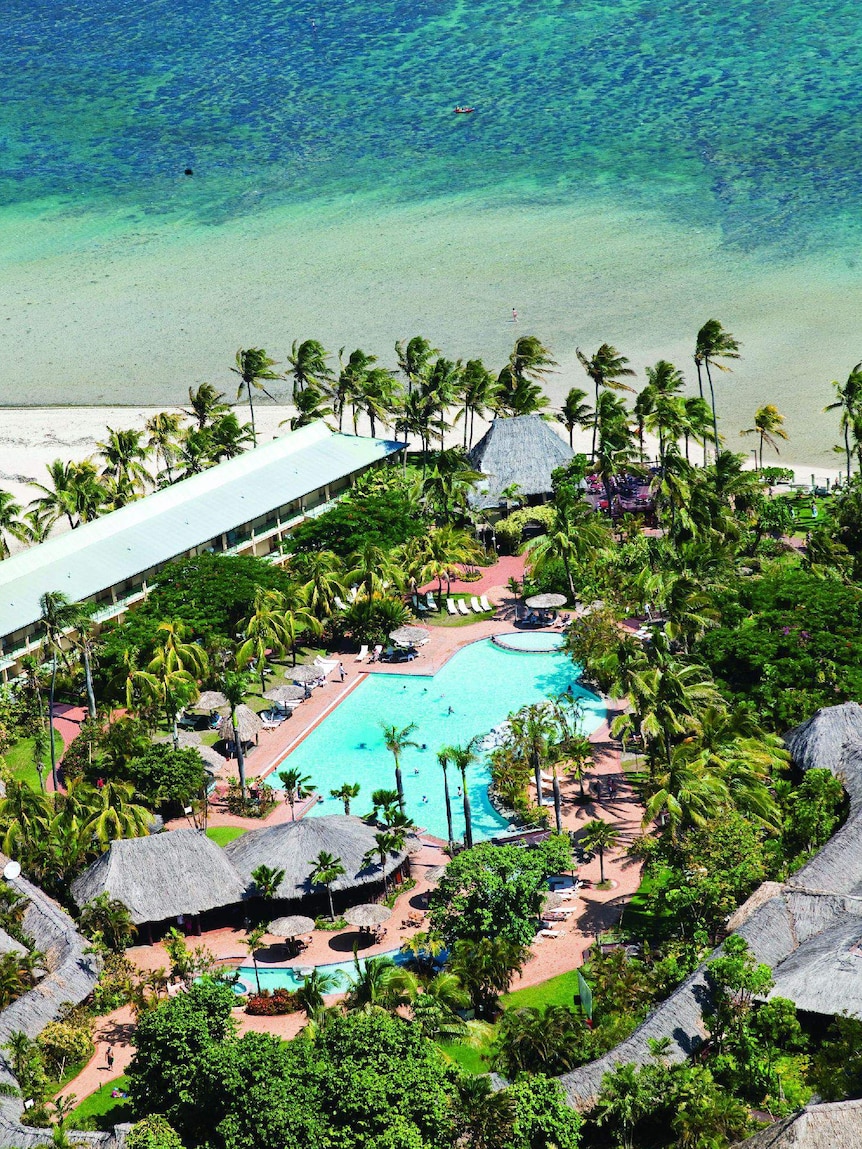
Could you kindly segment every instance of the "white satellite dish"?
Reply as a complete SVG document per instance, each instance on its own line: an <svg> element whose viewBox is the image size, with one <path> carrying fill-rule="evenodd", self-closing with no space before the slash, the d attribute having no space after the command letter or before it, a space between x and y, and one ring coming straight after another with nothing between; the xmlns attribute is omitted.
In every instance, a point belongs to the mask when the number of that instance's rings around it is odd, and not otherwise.
<svg viewBox="0 0 862 1149"><path fill-rule="evenodd" d="M11 881L17 879L21 873L21 866L18 862L13 860L7 863L2 872L4 880Z"/></svg>

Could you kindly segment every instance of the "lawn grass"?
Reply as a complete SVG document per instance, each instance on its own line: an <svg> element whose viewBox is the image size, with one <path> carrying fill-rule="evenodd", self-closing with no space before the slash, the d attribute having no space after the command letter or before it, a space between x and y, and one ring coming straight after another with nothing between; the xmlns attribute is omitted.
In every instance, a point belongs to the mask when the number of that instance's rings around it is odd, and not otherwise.
<svg viewBox="0 0 862 1149"><path fill-rule="evenodd" d="M504 1009L526 1007L534 1007L543 1008L550 1005L563 1005L571 1007L578 992L576 970L571 970L533 986L517 990L503 996L500 1001Z"/></svg>
<svg viewBox="0 0 862 1149"><path fill-rule="evenodd" d="M31 736L15 742L5 753L3 757L15 780L27 783L31 788L38 791L40 787L39 775L33 760L33 748L34 740ZM54 736L55 750L58 760L63 752L64 746L62 736L55 729ZM50 774L50 749L45 753L45 765L44 776L46 780Z"/></svg>
<svg viewBox="0 0 862 1149"><path fill-rule="evenodd" d="M458 1043L440 1043L441 1050L466 1072L477 1075L487 1074L489 1068L488 1061L482 1056L488 1054L491 1042L477 1046Z"/></svg>
<svg viewBox="0 0 862 1149"><path fill-rule="evenodd" d="M225 846L232 841L238 838L247 832L244 828L232 826L209 827L206 832L207 837L221 847Z"/></svg>
<svg viewBox="0 0 862 1149"><path fill-rule="evenodd" d="M128 1088L128 1079L125 1075L104 1081L98 1090L83 1100L72 1112L67 1120L68 1126L73 1129L107 1131L111 1129L115 1124L133 1120L128 1100L123 1098L114 1098L110 1095L115 1088L124 1091Z"/></svg>
<svg viewBox="0 0 862 1149"><path fill-rule="evenodd" d="M445 606L445 597L440 595L439 605L441 609L423 616L420 621L429 625L437 627L459 627L469 625L477 621L485 621L494 617L495 611L484 612L477 614L472 611L466 616L460 614L450 615ZM466 601L469 607L470 598L474 597L470 594L454 594L450 596L453 600L462 599Z"/></svg>
<svg viewBox="0 0 862 1149"><path fill-rule="evenodd" d="M670 874L669 870L661 869L657 873L645 875L638 889L625 907L620 924L627 934L640 940L660 940L664 935L673 915L668 910L651 908L648 903L652 894L663 886L666 877Z"/></svg>

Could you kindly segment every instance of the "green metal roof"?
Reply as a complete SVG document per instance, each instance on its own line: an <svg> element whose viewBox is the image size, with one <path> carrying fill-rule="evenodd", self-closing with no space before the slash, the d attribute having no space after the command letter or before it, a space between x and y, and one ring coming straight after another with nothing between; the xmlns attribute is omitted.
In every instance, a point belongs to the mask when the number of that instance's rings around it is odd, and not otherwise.
<svg viewBox="0 0 862 1149"><path fill-rule="evenodd" d="M40 616L39 597L47 591L62 592L72 601L86 600L202 544L357 471L398 451L403 443L335 433L320 421L271 441L208 470L152 494L0 562L0 636L8 635L37 621Z"/></svg>

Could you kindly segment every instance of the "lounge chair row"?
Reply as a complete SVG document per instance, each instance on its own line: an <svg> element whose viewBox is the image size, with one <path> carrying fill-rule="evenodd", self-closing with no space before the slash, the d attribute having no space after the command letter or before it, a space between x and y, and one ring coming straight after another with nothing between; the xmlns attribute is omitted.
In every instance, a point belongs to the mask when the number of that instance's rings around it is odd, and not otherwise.
<svg viewBox="0 0 862 1149"><path fill-rule="evenodd" d="M369 656L369 645L363 644L359 652L354 659L355 663L378 661L383 651L383 645L376 645Z"/></svg>
<svg viewBox="0 0 862 1149"><path fill-rule="evenodd" d="M465 599L454 599L447 597L446 601L448 613L451 615L459 614L465 616L469 616L471 611L476 614L483 614L491 612L495 609L488 600L486 595L482 595L480 599L474 595L470 600L469 608Z"/></svg>

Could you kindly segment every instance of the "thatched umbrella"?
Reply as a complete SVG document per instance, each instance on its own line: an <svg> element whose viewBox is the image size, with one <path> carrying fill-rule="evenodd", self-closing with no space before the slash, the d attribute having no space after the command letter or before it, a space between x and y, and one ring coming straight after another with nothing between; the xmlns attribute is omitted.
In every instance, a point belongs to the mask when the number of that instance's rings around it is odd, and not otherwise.
<svg viewBox="0 0 862 1149"><path fill-rule="evenodd" d="M310 684L318 681L324 677L323 671L319 666L299 665L288 670L287 674L294 683L306 683Z"/></svg>
<svg viewBox="0 0 862 1149"><path fill-rule="evenodd" d="M419 627L406 625L398 628L389 634L390 640L400 646L414 646L421 645L428 641L429 637L429 633L426 629Z"/></svg>
<svg viewBox="0 0 862 1149"><path fill-rule="evenodd" d="M542 610L555 609L564 606L566 602L566 596L555 593L543 593L526 598L526 605L532 609Z"/></svg>
<svg viewBox="0 0 862 1149"><path fill-rule="evenodd" d="M202 741L200 733L193 730L179 730L177 740L178 748L198 748ZM156 737L154 741L160 744L173 744L173 734L164 734Z"/></svg>
<svg viewBox="0 0 862 1149"><path fill-rule="evenodd" d="M367 928L385 923L391 916L392 911L383 905L376 903L369 903L355 906L348 909L343 915L344 919L350 924L362 928Z"/></svg>
<svg viewBox="0 0 862 1149"><path fill-rule="evenodd" d="M219 772L223 767L227 765L227 760L212 747L205 745L200 745L195 747L205 766L210 771Z"/></svg>
<svg viewBox="0 0 862 1149"><path fill-rule="evenodd" d="M190 709L197 710L214 711L229 705L228 699L221 691L209 690L201 693L198 699Z"/></svg>
<svg viewBox="0 0 862 1149"><path fill-rule="evenodd" d="M263 727L262 721L251 708L244 704L240 704L235 711L237 730L235 730L232 715L225 715L219 724L218 731L221 737L226 741L235 742L237 731L242 742L249 742L253 740Z"/></svg>
<svg viewBox="0 0 862 1149"><path fill-rule="evenodd" d="M294 701L302 701L306 696L306 692L301 686L295 685L282 685L271 689L263 694L263 698L278 703L284 703Z"/></svg>
<svg viewBox="0 0 862 1149"><path fill-rule="evenodd" d="M267 932L272 935L289 939L302 936L313 931L316 925L312 918L301 915L290 915L281 917L271 922L267 928Z"/></svg>

